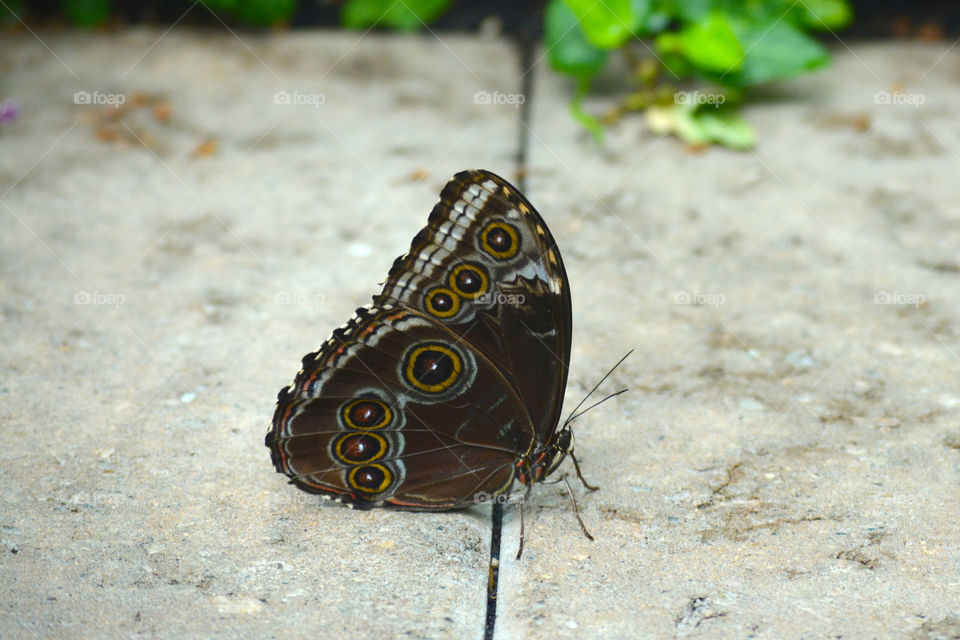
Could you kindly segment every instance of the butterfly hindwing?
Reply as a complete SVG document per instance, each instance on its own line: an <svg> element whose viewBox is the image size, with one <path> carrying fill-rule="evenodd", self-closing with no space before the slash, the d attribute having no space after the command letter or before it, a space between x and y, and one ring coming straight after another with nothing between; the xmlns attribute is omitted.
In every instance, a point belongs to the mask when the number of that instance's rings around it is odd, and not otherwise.
<svg viewBox="0 0 960 640"><path fill-rule="evenodd" d="M472 504L478 495L495 495L507 491L514 480L515 460L524 455L534 438L531 424L518 421L523 413L521 403L494 366L460 342L449 330L416 312L389 306L359 310L354 319L330 338L317 353L306 356L294 384L281 392L272 430L267 438L277 470L286 473L300 488L334 497L359 508L382 506L415 509L452 508Z"/></svg>

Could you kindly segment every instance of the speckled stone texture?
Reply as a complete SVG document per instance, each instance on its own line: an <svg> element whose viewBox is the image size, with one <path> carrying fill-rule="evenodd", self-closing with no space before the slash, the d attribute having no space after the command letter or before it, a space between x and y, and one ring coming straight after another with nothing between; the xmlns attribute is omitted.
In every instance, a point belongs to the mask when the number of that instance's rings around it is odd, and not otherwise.
<svg viewBox="0 0 960 640"><path fill-rule="evenodd" d="M0 395L0 637L448 638L482 635L490 510L432 514L347 510L298 492L274 472L263 443L277 391L294 377L300 360L368 299L425 219L446 179L461 168L484 167L513 179L522 123L515 99L525 75L509 42L461 36L398 37L325 32L263 35L177 30L98 35L56 32L5 36L0 44L1 93L20 102L21 116L0 129L0 282L3 335ZM949 44L836 43L832 69L760 91L744 111L759 133L755 151L695 150L645 132L638 117L615 126L600 149L569 118L567 82L535 64L526 191L556 235L574 290L574 349L567 400L570 408L628 348L637 350L604 388L632 390L578 420L576 451L598 493L573 487L594 543L581 536L562 483L539 486L527 504L524 559L513 561L520 526L515 507L507 508L497 638L960 638L960 340L960 211L958 204L960 53ZM601 94L589 106L602 111L614 98Z"/></svg>

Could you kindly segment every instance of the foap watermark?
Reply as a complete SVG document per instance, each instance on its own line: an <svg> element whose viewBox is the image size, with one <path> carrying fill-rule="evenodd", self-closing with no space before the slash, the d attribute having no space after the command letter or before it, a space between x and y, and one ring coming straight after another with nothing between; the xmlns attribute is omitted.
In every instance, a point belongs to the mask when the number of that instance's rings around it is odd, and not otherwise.
<svg viewBox="0 0 960 640"><path fill-rule="evenodd" d="M918 308L926 303L926 299L924 295L917 293L908 293L896 291L877 291L874 296L874 304L899 305L909 305Z"/></svg>
<svg viewBox="0 0 960 640"><path fill-rule="evenodd" d="M874 104L881 105L910 105L918 109L926 100L926 95L918 93L908 93L900 91L895 91L879 90L874 95Z"/></svg>
<svg viewBox="0 0 960 640"><path fill-rule="evenodd" d="M98 91L88 92L90 91L80 91L73 94L73 98L74 104L81 105L96 105L121 106L126 102L126 95L119 93L105 93Z"/></svg>
<svg viewBox="0 0 960 640"><path fill-rule="evenodd" d="M482 491L474 494L473 499L474 504L487 504L485 503L497 504L518 503L523 502L524 496L522 493L514 494L510 494L506 493L502 494L493 494Z"/></svg>
<svg viewBox="0 0 960 640"><path fill-rule="evenodd" d="M498 291L496 292L489 292L478 295L474 300L480 304L488 304L492 303L505 306L521 306L526 303L524 294L518 293L505 293Z"/></svg>
<svg viewBox="0 0 960 640"><path fill-rule="evenodd" d="M725 95L721 93L703 93L699 91L677 91L674 95L674 103L680 105L710 105L717 107L725 103L726 99Z"/></svg>
<svg viewBox="0 0 960 640"><path fill-rule="evenodd" d="M318 108L325 103L326 99L324 94L320 93L307 93L294 90L293 92L285 91L279 91L274 94L274 104L281 105L306 105Z"/></svg>
<svg viewBox="0 0 960 640"><path fill-rule="evenodd" d="M124 304L126 300L124 295L119 293L108 293L97 291L76 291L73 298L74 304L81 305L94 305L117 306Z"/></svg>
<svg viewBox="0 0 960 640"><path fill-rule="evenodd" d="M296 509L305 508L315 508L324 506L324 504L332 501L330 497L324 494L316 494L297 491L293 492L284 491L272 493L269 498L266 506L272 509L280 509L284 510L292 508Z"/></svg>
<svg viewBox="0 0 960 640"><path fill-rule="evenodd" d="M525 95L521 93L502 93L497 91L491 92L483 91L479 91L474 94L474 103L480 105L510 105L518 108L525 103L526 99Z"/></svg>
<svg viewBox="0 0 960 640"><path fill-rule="evenodd" d="M124 495L99 492L82 491L75 494L69 499L68 504L80 507L110 507L119 506L120 502L124 499Z"/></svg>
<svg viewBox="0 0 960 640"><path fill-rule="evenodd" d="M725 304L725 296L720 293L713 293L682 291L676 291L673 296L674 304L683 305L705 305L717 307Z"/></svg>
<svg viewBox="0 0 960 640"><path fill-rule="evenodd" d="M325 298L322 294L318 294L310 292L277 292L274 297L274 303L282 305L298 305L319 306L325 304Z"/></svg>

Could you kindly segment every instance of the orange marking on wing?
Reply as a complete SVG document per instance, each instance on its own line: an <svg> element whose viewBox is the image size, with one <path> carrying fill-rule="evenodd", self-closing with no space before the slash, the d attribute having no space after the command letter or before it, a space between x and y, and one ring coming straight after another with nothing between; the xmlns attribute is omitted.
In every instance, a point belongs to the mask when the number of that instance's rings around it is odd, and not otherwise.
<svg viewBox="0 0 960 640"><path fill-rule="evenodd" d="M281 426L285 428L285 426L288 421L293 410L293 404L287 407L280 422Z"/></svg>
<svg viewBox="0 0 960 640"><path fill-rule="evenodd" d="M335 494L335 495L341 493L334 490L329 487L312 482L303 477L302 476L299 480L301 483L315 489L328 493Z"/></svg>
<svg viewBox="0 0 960 640"><path fill-rule="evenodd" d="M281 447L277 446L277 450L279 451L281 459L281 465L285 472L289 472L289 468L287 464L287 456L285 452Z"/></svg>
<svg viewBox="0 0 960 640"><path fill-rule="evenodd" d="M323 367L315 369L307 378L305 378L300 388L301 391L306 389L317 377L323 369Z"/></svg>
<svg viewBox="0 0 960 640"><path fill-rule="evenodd" d="M443 509L448 509L450 505L433 505L414 502L405 502L396 498L389 498L384 501L394 505L406 507L426 508Z"/></svg>

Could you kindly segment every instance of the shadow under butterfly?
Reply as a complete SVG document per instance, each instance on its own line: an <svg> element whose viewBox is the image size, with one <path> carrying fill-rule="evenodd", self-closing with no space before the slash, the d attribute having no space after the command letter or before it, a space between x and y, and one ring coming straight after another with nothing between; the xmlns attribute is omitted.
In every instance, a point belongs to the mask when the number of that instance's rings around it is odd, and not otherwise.
<svg viewBox="0 0 960 640"><path fill-rule="evenodd" d="M382 291L315 351L305 356L294 382L279 393L272 427L265 437L275 467L300 488L359 509L380 507L421 511L458 509L507 497L518 481L529 492L534 483L545 480L570 454L581 482L588 488L573 454L572 420L579 416L575 410L561 426L560 419L570 357L572 320L569 284L558 248L541 216L518 190L501 177L482 169L457 173L443 189L425 227L414 238L408 252L395 260ZM574 504L574 512L585 535L591 539Z"/></svg>

